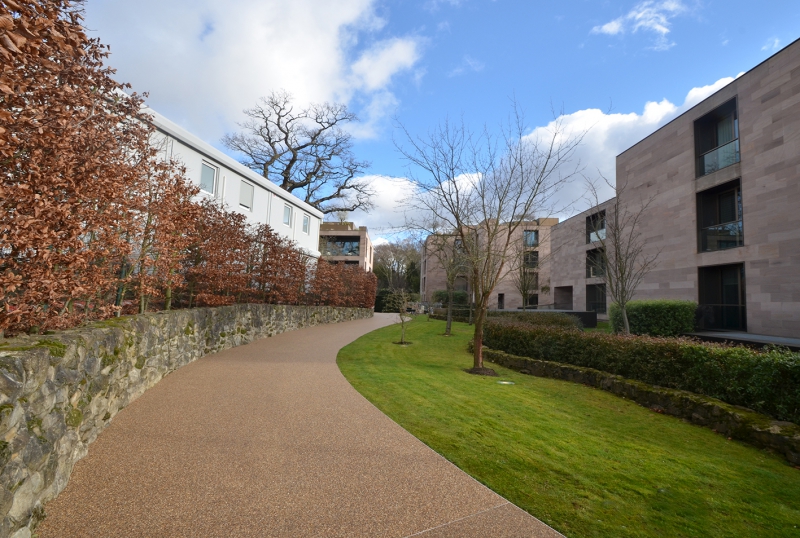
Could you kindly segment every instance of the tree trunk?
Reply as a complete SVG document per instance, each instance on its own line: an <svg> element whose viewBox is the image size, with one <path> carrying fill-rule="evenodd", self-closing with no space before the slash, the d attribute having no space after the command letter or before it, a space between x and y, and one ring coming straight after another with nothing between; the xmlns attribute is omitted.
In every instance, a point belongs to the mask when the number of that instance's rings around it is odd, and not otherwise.
<svg viewBox="0 0 800 538"><path fill-rule="evenodd" d="M166 287L165 294L165 308L166 312L171 310L172 298L172 287L173 286L169 285Z"/></svg>
<svg viewBox="0 0 800 538"><path fill-rule="evenodd" d="M448 297L447 316L446 325L445 336L451 336L452 318L453 296L454 295L452 287L449 287L448 292Z"/></svg>
<svg viewBox="0 0 800 538"><path fill-rule="evenodd" d="M626 335L630 335L630 327L626 309L626 306L621 306L621 310L623 321L623 333Z"/></svg>
<svg viewBox="0 0 800 538"><path fill-rule="evenodd" d="M474 363L473 368L478 369L483 368L482 347L482 341L484 329L485 314L486 316L485 308L482 307L477 310L475 318L475 329L473 343L474 348L473 357Z"/></svg>

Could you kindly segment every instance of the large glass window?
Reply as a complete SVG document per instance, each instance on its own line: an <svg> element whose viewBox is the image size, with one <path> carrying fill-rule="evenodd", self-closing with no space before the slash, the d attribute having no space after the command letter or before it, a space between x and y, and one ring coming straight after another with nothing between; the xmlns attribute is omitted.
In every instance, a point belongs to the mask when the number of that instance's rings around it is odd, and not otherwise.
<svg viewBox="0 0 800 538"><path fill-rule="evenodd" d="M744 264L739 264L725 265L699 268L699 324L701 328L715 330L746 330L746 318L744 280Z"/></svg>
<svg viewBox="0 0 800 538"><path fill-rule="evenodd" d="M694 122L694 127L697 164L696 176L700 177L734 164L740 161L739 140L739 129L735 98Z"/></svg>
<svg viewBox="0 0 800 538"><path fill-rule="evenodd" d="M218 169L204 162L201 166L201 175L200 186L201 190L212 195L216 193L217 178L218 174Z"/></svg>
<svg viewBox="0 0 800 538"><path fill-rule="evenodd" d="M586 311L594 311L600 314L605 314L607 310L606 299L606 289L605 284L586 285L586 296L587 298Z"/></svg>
<svg viewBox="0 0 800 538"><path fill-rule="evenodd" d="M606 238L606 218L605 211L601 211L586 218L586 240L587 244L596 242Z"/></svg>
<svg viewBox="0 0 800 538"><path fill-rule="evenodd" d="M293 225L292 224L292 207L287 204L285 204L284 209L283 220L283 224L289 226Z"/></svg>
<svg viewBox="0 0 800 538"><path fill-rule="evenodd" d="M303 216L303 220L302 229L303 233L308 234L310 233L310 218L307 214Z"/></svg>
<svg viewBox="0 0 800 538"><path fill-rule="evenodd" d="M602 249L593 249L586 252L586 278L605 277L605 261Z"/></svg>
<svg viewBox="0 0 800 538"><path fill-rule="evenodd" d="M322 236L320 239L320 251L323 256L359 256L360 250L360 238L349 236Z"/></svg>
<svg viewBox="0 0 800 538"><path fill-rule="evenodd" d="M539 234L538 230L523 230L523 242L525 247L536 247L538 244Z"/></svg>
<svg viewBox="0 0 800 538"><path fill-rule="evenodd" d="M740 182L737 180L697 194L699 237L699 248L701 252L721 250L743 246L742 200Z"/></svg>
<svg viewBox="0 0 800 538"><path fill-rule="evenodd" d="M528 251L524 253L523 263L525 268L534 269L538 267L539 261L539 251Z"/></svg>
<svg viewBox="0 0 800 538"><path fill-rule="evenodd" d="M240 184L240 198L239 202L241 206L252 211L253 207L254 186L246 182L242 181Z"/></svg>

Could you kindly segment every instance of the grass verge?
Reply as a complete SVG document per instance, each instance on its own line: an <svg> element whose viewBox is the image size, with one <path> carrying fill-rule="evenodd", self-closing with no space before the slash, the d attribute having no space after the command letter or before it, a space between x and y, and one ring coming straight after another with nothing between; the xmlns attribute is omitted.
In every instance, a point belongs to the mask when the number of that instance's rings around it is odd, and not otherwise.
<svg viewBox="0 0 800 538"><path fill-rule="evenodd" d="M573 383L527 376L493 365L500 378L467 375L463 370L472 364L465 350L473 328L461 323L453 323L453 337L443 339L444 322L418 319L408 326L406 335L415 345L406 347L391 344L398 339L400 328L394 325L371 333L342 349L337 360L341 371L356 389L396 422L482 483L568 536L800 536L800 472L786 464L783 459L674 418L660 415L607 393ZM498 380L511 381L513 385L498 384Z"/></svg>

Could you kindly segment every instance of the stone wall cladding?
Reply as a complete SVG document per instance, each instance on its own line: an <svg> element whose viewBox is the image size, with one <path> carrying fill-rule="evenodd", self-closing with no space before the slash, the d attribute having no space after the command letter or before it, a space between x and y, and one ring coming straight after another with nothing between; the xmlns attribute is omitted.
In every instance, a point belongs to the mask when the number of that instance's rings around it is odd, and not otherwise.
<svg viewBox="0 0 800 538"><path fill-rule="evenodd" d="M0 511L2 518L0 537L31 537L31 531L44 516L43 505L63 491L75 463L87 454L88 446L109 423L118 412L171 372L205 355L299 328L371 317L372 309L243 304L216 308L199 308L112 319L85 327L47 335L25 336L0 341Z"/></svg>
<svg viewBox="0 0 800 538"><path fill-rule="evenodd" d="M685 419L695 424L707 427L728 437L742 441L760 448L765 448L784 455L791 464L800 467L800 426L790 422L776 421L769 417L745 408L731 405L716 399L684 391L654 386L590 368L586 368L517 356L484 347L482 352L487 360L525 374L570 381L595 387L633 401L657 412Z"/></svg>

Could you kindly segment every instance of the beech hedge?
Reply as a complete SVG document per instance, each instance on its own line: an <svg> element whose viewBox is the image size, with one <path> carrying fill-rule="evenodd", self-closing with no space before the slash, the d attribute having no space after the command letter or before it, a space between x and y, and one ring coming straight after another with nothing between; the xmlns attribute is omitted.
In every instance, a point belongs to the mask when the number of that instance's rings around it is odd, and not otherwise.
<svg viewBox="0 0 800 538"><path fill-rule="evenodd" d="M629 302L626 307L631 334L655 336L676 336L694 331L697 305L694 301L672 300L638 300ZM612 327L615 333L623 332L623 320L620 307L615 303L610 306L609 316Z"/></svg>
<svg viewBox="0 0 800 538"><path fill-rule="evenodd" d="M688 391L716 398L733 405L739 405L781 420L800 423L800 353L793 353L783 348L767 347L760 351L744 347L702 342L688 338L671 338L590 333L568 328L528 324L516 321L493 318L488 320L485 328L484 345L514 355L596 369L654 385Z"/></svg>

